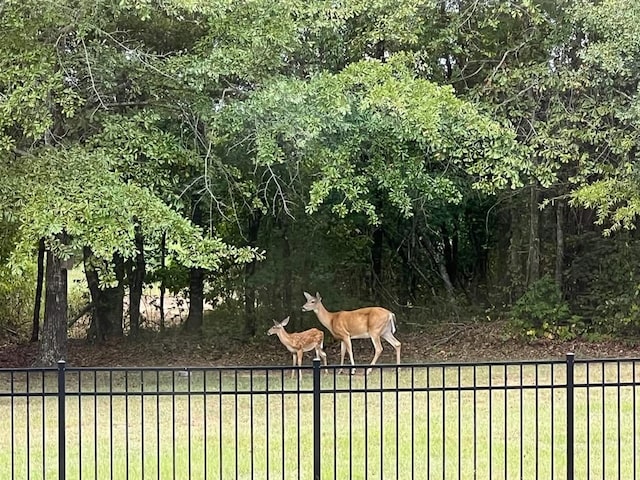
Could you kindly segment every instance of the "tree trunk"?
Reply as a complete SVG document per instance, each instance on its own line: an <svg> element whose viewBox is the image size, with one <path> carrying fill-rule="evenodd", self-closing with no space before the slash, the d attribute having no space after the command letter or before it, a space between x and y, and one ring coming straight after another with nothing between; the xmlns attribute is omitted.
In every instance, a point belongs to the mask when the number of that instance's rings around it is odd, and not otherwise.
<svg viewBox="0 0 640 480"><path fill-rule="evenodd" d="M245 321L244 332L247 337L251 337L255 335L256 331L256 325L255 304L256 296L255 287L252 282L252 277L255 272L256 265L256 261L254 260L245 265L244 292ZM256 246L260 226L261 216L260 212L253 212L249 220L248 233L247 231L248 244L252 247Z"/></svg>
<svg viewBox="0 0 640 480"><path fill-rule="evenodd" d="M90 325L87 334L88 339L92 341L103 342L106 338L106 333L103 329L103 325L100 319L97 306L101 299L101 292L99 284L99 277L94 264L95 260L92 255L90 247L83 247L83 257L85 274L89 291L94 307Z"/></svg>
<svg viewBox="0 0 640 480"><path fill-rule="evenodd" d="M465 216L470 228L468 232L470 242L474 252L473 275L475 282L486 284L488 291L490 288L490 280L488 277L488 254L489 250L486 247L486 238L482 232L484 232L486 227L483 227L480 231L475 224L474 218L478 219L475 212L467 211ZM498 249L503 249L504 245L500 242L501 246Z"/></svg>
<svg viewBox="0 0 640 480"><path fill-rule="evenodd" d="M135 258L129 262L130 269L129 270L129 321L130 333L133 337L138 335L140 326L140 305L141 301L145 275L144 240L141 226L136 220L135 229L135 241L137 252Z"/></svg>
<svg viewBox="0 0 640 480"><path fill-rule="evenodd" d="M540 279L540 235L539 228L540 214L538 206L539 202L539 193L537 183L535 180L530 187L530 220L529 243L529 252L527 262L527 272L526 285L529 287Z"/></svg>
<svg viewBox="0 0 640 480"><path fill-rule="evenodd" d="M406 248L402 245L394 248L397 252L401 260L401 284L399 290L399 303L402 305L411 305L415 304L416 290L417 285L412 256L416 250L415 247L415 232L411 232Z"/></svg>
<svg viewBox="0 0 640 480"><path fill-rule="evenodd" d="M444 259L445 265L450 281L453 286L458 284L457 262L458 263L457 257L458 253L458 235L455 231L451 237L445 226L442 226L442 231L444 250Z"/></svg>
<svg viewBox="0 0 640 480"><path fill-rule="evenodd" d="M445 262L440 254L437 254L436 260L438 265L438 269L446 289L448 295L451 300L454 298L454 288L448 273Z"/></svg>
<svg viewBox="0 0 640 480"><path fill-rule="evenodd" d="M39 356L36 361L38 365L47 366L53 366L60 360L65 358L66 352L68 302L67 295L67 270L63 268L63 262L52 251L47 251L46 278L45 312Z"/></svg>
<svg viewBox="0 0 640 480"><path fill-rule="evenodd" d="M438 269L439 274L443 282L450 301L454 299L454 288L448 273L445 262L443 254L435 247L429 238L425 238L424 241L426 244L426 249L430 254L432 258Z"/></svg>
<svg viewBox="0 0 640 480"><path fill-rule="evenodd" d="M555 281L558 288L563 293L564 248L564 216L565 204L564 200L561 199L557 201L556 208L556 252L555 275Z"/></svg>
<svg viewBox="0 0 640 480"><path fill-rule="evenodd" d="M100 342L104 341L109 336L123 336L123 310L124 288L123 282L124 278L124 262L121 256L116 254L113 258L115 274L117 283L115 287L100 288L99 276L92 262L92 254L89 248L85 246L84 250L85 272L94 307L94 313L88 334L90 339Z"/></svg>
<svg viewBox="0 0 640 480"><path fill-rule="evenodd" d="M195 332L201 329L203 324L204 290L204 270L201 268L190 268L189 295L189 311L187 319L185 323L185 329L191 332Z"/></svg>
<svg viewBox="0 0 640 480"><path fill-rule="evenodd" d="M204 290L204 282L205 272L202 268L192 267L189 273L189 311L187 319L184 326L185 329L192 332L199 331L203 324ZM203 220L203 213L198 199L193 199L193 206L192 221L195 225L202 226Z"/></svg>
<svg viewBox="0 0 640 480"><path fill-rule="evenodd" d="M37 272L36 287L33 318L32 331L30 342L37 342L39 337L40 323L40 312L42 300L42 296L44 273L45 242L44 238L40 238L39 244L37 262Z"/></svg>
<svg viewBox="0 0 640 480"><path fill-rule="evenodd" d="M159 301L160 305L160 331L164 331L165 325L165 315L164 304L166 288L165 283L165 277L166 273L165 269L166 263L166 232L163 232L161 240L161 266L160 264L162 275L160 285L160 297Z"/></svg>
<svg viewBox="0 0 640 480"><path fill-rule="evenodd" d="M510 207L510 225L508 255L508 283L502 286L507 287L507 300L509 304L513 304L524 292L525 279L524 264L522 258L524 251L524 241L525 235L523 222L526 217L520 214L522 207L516 201L512 200Z"/></svg>
<svg viewBox="0 0 640 480"><path fill-rule="evenodd" d="M116 279L116 286L105 288L102 293L103 301L99 308L102 309L102 317L107 327L107 332L114 336L119 337L123 337L123 325L124 295L125 291L124 286L124 259L118 254L113 255L113 263Z"/></svg>

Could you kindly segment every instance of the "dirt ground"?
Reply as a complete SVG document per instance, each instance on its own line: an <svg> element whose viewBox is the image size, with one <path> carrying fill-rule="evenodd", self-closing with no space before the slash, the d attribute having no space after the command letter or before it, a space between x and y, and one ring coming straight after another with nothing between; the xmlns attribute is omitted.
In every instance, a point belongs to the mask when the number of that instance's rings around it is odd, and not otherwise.
<svg viewBox="0 0 640 480"><path fill-rule="evenodd" d="M574 352L578 358L627 357L640 357L640 347L637 343L612 340L589 342L584 340L560 341L550 339L533 341L519 340L508 334L504 323L451 323L435 326L423 332L403 333L398 330L397 337L402 343L402 362L504 360L518 360L563 358L567 352ZM112 339L102 345L92 345L81 339L69 339L67 361L72 366L152 366L287 365L291 360L291 356L275 337L256 338L253 342L247 343L221 338L204 339L174 331L163 334L149 333L139 340L123 339ZM32 366L39 344L16 344L0 339L0 368ZM373 355L373 347L369 340L354 340L354 354L357 363L368 363ZM330 363L339 364L339 344L328 336L325 340L325 347ZM380 363L394 363L394 352L390 345L383 343L384 350ZM311 354L305 354L305 364L310 362Z"/></svg>

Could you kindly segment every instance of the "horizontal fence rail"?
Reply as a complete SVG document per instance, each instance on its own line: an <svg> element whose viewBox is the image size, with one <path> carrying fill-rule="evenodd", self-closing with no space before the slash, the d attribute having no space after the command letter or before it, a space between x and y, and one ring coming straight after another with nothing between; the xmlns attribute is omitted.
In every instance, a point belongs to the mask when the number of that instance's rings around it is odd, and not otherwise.
<svg viewBox="0 0 640 480"><path fill-rule="evenodd" d="M337 366L322 367L318 359L309 367L127 368L74 368L60 362L57 368L0 369L0 478L18 479L344 479L578 479L627 479L638 478L638 413L639 359L576 359L569 353L565 360L545 361L376 365L368 376L361 374L367 366L358 366L358 375L339 375Z"/></svg>

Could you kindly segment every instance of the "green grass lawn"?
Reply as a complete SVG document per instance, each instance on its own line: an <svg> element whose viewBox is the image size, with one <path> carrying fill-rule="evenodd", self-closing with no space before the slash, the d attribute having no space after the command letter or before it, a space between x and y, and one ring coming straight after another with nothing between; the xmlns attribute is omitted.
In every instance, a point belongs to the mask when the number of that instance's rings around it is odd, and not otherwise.
<svg viewBox="0 0 640 480"><path fill-rule="evenodd" d="M566 478L566 396L563 389L522 390L503 387L537 383L548 386L566 382L563 365L538 367L494 366L489 374L487 367L405 368L397 376L394 369L376 370L368 377L323 375L322 414L322 478L462 478L467 479ZM197 369L188 378L168 372L130 372L125 379L123 372L96 376L83 371L80 387L87 396L69 396L66 401L67 479L108 478L154 479L251 478L278 479L311 478L313 465L312 398L309 393L297 394L298 381L278 372L256 372L210 371L205 374ZM640 450L634 436L640 437L640 389L630 386L586 389L577 388L575 398L576 478L633 478ZM11 478L12 463L15 479L57 478L57 399L28 398L0 398L0 478ZM631 382L640 378L631 363L590 366L589 376L592 381L612 381L620 374L622 381ZM55 375L30 375L30 391L55 391ZM103 396L92 392L122 391L154 392L147 396ZM78 372L67 372L67 389L78 389ZM457 390L474 384L498 386L497 390ZM309 392L312 386L311 373L307 370L299 387ZM585 382L587 372L584 365L576 365L576 382ZM14 390L24 390L25 377L21 374L14 377ZM173 389L181 392L206 390L208 394L164 395ZM431 387L433 391L395 391L396 384L401 389ZM8 391L7 377L0 375L0 391ZM392 391L378 392L381 384ZM333 394L334 387L346 391ZM263 393L247 395L253 389Z"/></svg>

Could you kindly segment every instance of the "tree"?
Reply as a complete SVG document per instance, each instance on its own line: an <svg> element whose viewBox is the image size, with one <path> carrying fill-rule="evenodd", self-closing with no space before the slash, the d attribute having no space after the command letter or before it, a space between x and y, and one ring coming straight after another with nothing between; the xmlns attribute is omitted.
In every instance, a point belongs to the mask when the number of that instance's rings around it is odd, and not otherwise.
<svg viewBox="0 0 640 480"><path fill-rule="evenodd" d="M640 212L637 160L639 137L637 128L638 114L637 96L640 74L637 63L640 56L639 28L636 21L640 18L640 8L636 5L617 1L600 2L578 2L573 12L578 37L583 39L580 50L580 62L573 71L571 77L573 89L580 92L580 97L573 107L573 122L565 132L580 149L581 170L576 179L576 189L573 195L574 204L596 209L598 223L610 225L604 232L610 233L621 228L633 229L636 225L636 218ZM624 9L625 15L619 15L620 9ZM609 35L614 30L618 35Z"/></svg>
<svg viewBox="0 0 640 480"><path fill-rule="evenodd" d="M529 168L511 132L486 118L469 104L456 98L451 90L417 78L404 64L405 57L400 56L388 62L365 61L350 65L338 74L318 74L309 81L282 79L256 92L247 101L232 103L220 110L214 128L220 138L218 154L227 158L253 156L255 165L264 169L271 182L271 193L264 198L279 199L284 205L293 200L290 178L308 190L306 213L316 213L324 202L328 202L334 215L344 219L347 215L360 215L371 225L384 224L379 206L381 200L390 204L398 215L409 217L417 213L430 217L442 206L461 203L468 187L489 193L518 185L520 172Z"/></svg>
<svg viewBox="0 0 640 480"><path fill-rule="evenodd" d="M172 231L168 241L168 251L191 267L215 269L222 257L242 262L243 251L221 253L227 246L210 231L206 238L202 231L183 221L179 193L192 179L199 151L192 152L181 139L184 134L184 98L195 103L207 101L207 97L196 95L202 85L187 84L177 73L196 57L180 53L194 47L206 32L201 11L176 2L161 7L125 2L115 5L105 2L73 8L66 3L44 5L38 17L24 15L36 7L34 2L4 2L3 7L3 72L0 84L5 100L5 111L0 126L6 187L20 201L6 208L21 230L16 249L29 258L28 248L38 227L46 240L60 233L69 237L69 252L85 251L96 317L117 330L122 328L121 311L107 308L121 303L125 278L123 261L136 268L128 268L135 297L140 296L144 242L154 245L169 227ZM169 42L146 32L172 32ZM183 118L176 129L170 122ZM122 221L110 222L117 212ZM196 21L182 21L184 15ZM114 298L102 298L111 292Z"/></svg>

